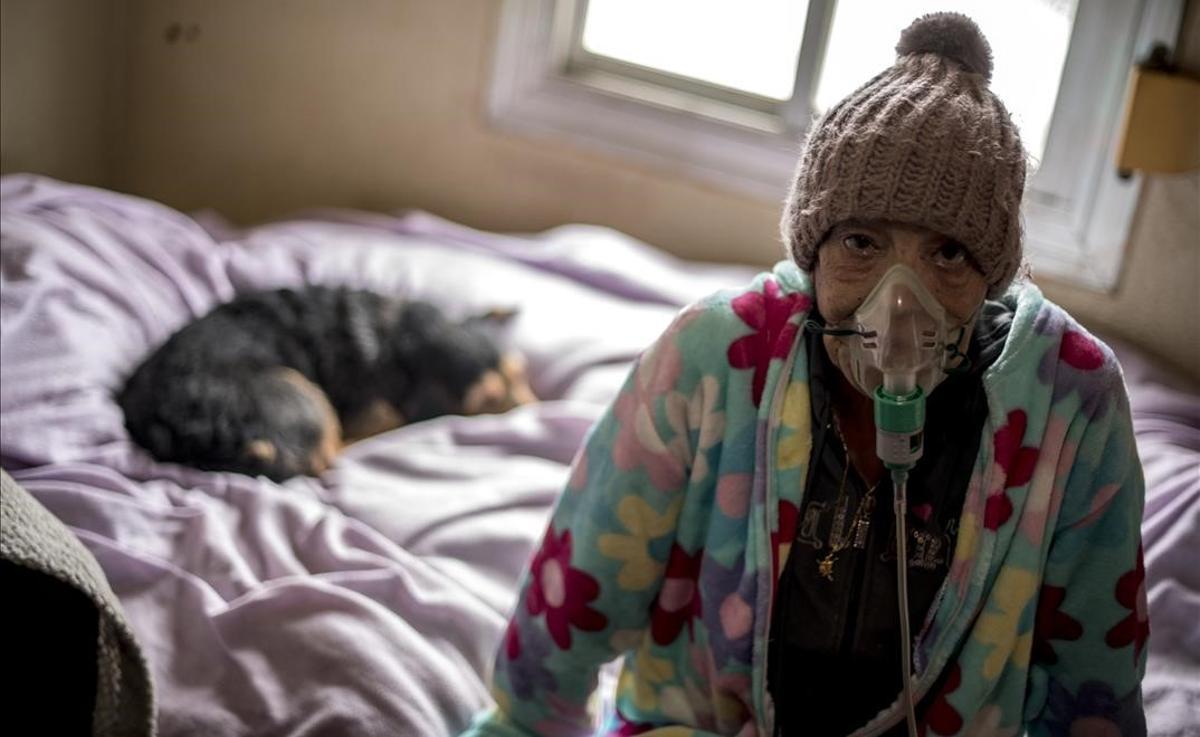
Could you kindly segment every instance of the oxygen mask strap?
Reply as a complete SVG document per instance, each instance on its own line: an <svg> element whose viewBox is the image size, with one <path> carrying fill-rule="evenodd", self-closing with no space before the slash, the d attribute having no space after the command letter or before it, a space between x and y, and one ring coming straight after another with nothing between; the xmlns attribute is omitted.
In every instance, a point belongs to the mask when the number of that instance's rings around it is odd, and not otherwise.
<svg viewBox="0 0 1200 737"><path fill-rule="evenodd" d="M837 337L841 337L858 336L866 338L872 338L878 334L874 331L862 331L851 328L837 328L831 327L816 319L810 318L804 321L803 325L806 331Z"/></svg>

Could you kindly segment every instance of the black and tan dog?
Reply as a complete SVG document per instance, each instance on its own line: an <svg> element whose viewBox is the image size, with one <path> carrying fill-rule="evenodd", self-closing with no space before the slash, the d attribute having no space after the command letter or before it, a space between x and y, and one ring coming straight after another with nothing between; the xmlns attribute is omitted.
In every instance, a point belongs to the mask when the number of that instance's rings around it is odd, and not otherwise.
<svg viewBox="0 0 1200 737"><path fill-rule="evenodd" d="M455 324L428 302L394 300L369 291L315 286L245 294L180 329L136 369L118 396L131 437L158 459L206 469L260 474L276 480L322 473L344 444L409 423L448 414L499 413L534 400L519 354L501 355L487 328L512 314L500 311Z"/></svg>

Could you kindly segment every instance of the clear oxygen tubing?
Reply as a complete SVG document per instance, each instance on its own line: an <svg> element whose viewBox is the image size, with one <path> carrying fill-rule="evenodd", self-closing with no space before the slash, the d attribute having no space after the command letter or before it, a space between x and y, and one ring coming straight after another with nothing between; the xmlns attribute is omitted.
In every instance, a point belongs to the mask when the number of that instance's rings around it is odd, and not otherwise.
<svg viewBox="0 0 1200 737"><path fill-rule="evenodd" d="M918 737L913 699L912 643L909 610L907 539L907 481L909 473L923 454L923 434L925 418L925 395L909 373L885 373L884 382L874 393L874 412L876 424L876 453L891 474L894 490L894 512L896 536L897 583L902 665L902 699L910 737Z"/></svg>
<svg viewBox="0 0 1200 737"><path fill-rule="evenodd" d="M903 672L902 687L902 700L905 711L909 737L919 737L916 720L912 686L912 651L911 628L909 619L907 561L907 496L906 487L908 473L907 469L893 469L891 473L894 487L894 510L896 525L898 603L900 622L901 646L901 655Z"/></svg>

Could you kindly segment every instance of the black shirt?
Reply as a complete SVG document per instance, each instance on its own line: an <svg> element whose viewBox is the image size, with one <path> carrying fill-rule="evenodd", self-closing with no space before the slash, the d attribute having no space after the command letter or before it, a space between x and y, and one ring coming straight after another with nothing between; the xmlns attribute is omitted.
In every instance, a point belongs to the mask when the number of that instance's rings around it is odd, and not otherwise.
<svg viewBox="0 0 1200 737"><path fill-rule="evenodd" d="M832 561L831 580L819 571L839 533L850 536L854 517L869 489L852 467L845 475L845 500L839 505L839 491L848 460L832 421L831 386L839 371L828 359L819 332L806 332L814 446L795 538L779 584L772 623L767 682L775 702L777 735L849 735L894 701L902 688L892 484L886 475L875 488L866 533L851 541ZM1006 304L987 302L967 354L973 364L968 372L948 376L927 400L924 454L908 478L909 617L915 641L949 569L966 490L976 458L987 407L981 379L982 371L1001 353L1013 312ZM905 733L901 722L895 734Z"/></svg>

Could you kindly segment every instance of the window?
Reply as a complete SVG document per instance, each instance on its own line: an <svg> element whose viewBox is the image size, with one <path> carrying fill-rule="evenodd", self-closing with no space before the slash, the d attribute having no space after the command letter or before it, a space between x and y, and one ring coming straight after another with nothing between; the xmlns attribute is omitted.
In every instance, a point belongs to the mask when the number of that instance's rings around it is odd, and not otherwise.
<svg viewBox="0 0 1200 737"><path fill-rule="evenodd" d="M630 74L638 68L655 70L755 96L781 102L792 98L796 64L805 26L807 2L792 0L744 0L740 2L691 2L687 0L658 0L649 3L636 0L601 0L580 4L572 51L577 59L582 56L584 65L609 60L623 61L630 67L616 69Z"/></svg>
<svg viewBox="0 0 1200 737"><path fill-rule="evenodd" d="M1032 157L1025 203L1026 249L1036 271L1101 289L1114 285L1140 184L1137 177L1122 181L1110 163L1129 67L1158 41L1173 46L1182 14L1182 0L959 0L952 4L930 0L694 0L506 0L489 108L497 124L528 135L556 135L779 202L785 193L806 128L817 115L892 62L899 33L914 17L949 6L976 19L994 49L993 89L1008 106Z"/></svg>

